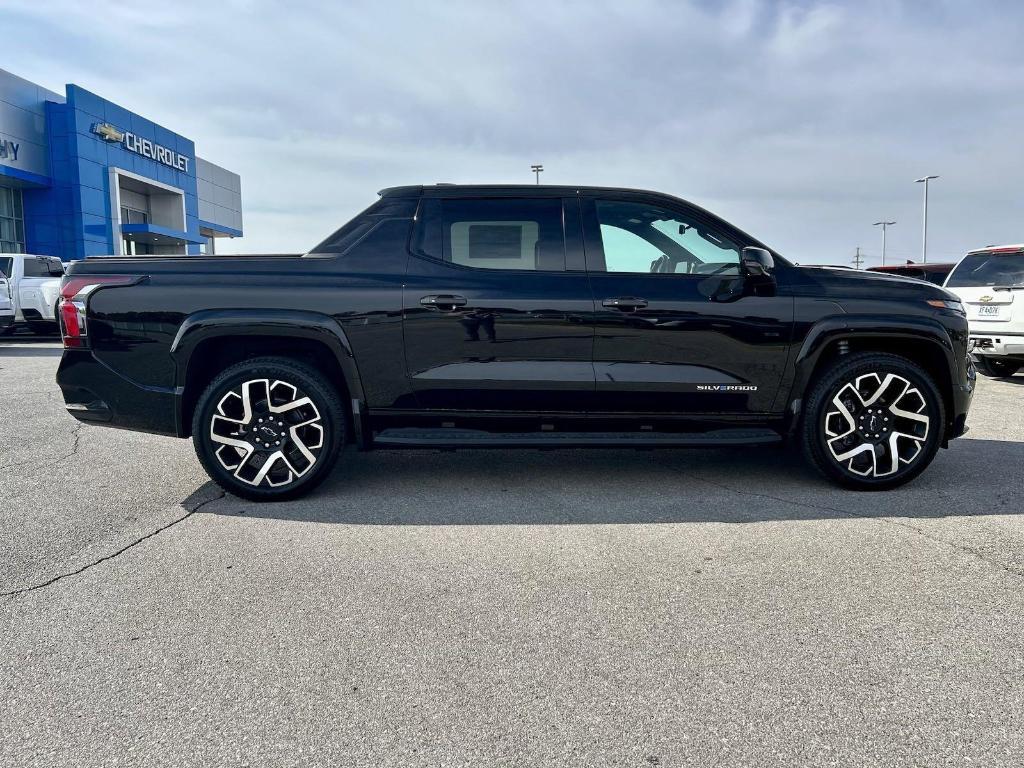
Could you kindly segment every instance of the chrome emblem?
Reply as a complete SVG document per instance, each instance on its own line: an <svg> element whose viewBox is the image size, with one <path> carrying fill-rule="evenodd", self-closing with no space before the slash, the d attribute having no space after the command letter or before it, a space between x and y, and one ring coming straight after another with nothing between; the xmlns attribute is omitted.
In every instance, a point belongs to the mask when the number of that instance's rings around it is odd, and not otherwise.
<svg viewBox="0 0 1024 768"><path fill-rule="evenodd" d="M92 132L104 140L113 143L120 143L124 138L124 132L109 123L96 123L91 128Z"/></svg>
<svg viewBox="0 0 1024 768"><path fill-rule="evenodd" d="M992 301L994 297L990 295L988 295L980 297L980 301L986 303Z"/></svg>

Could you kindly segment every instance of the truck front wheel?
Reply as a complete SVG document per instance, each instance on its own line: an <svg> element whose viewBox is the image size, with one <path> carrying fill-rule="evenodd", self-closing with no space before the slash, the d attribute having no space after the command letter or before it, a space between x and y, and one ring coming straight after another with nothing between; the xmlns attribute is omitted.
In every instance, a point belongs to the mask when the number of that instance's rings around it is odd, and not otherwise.
<svg viewBox="0 0 1024 768"><path fill-rule="evenodd" d="M201 463L212 479L227 492L254 501L278 501L297 497L307 493L327 477L335 461L345 435L345 414L336 390L313 368L288 358L266 357L242 362L225 370L209 384L198 400L192 424L194 446Z"/></svg>
<svg viewBox="0 0 1024 768"><path fill-rule="evenodd" d="M886 353L861 353L839 358L815 383L806 402L802 428L802 442L805 455L822 474L844 486L860 490L882 490L898 486L913 479L929 465L938 450L945 422L942 397L928 373L910 360Z"/></svg>

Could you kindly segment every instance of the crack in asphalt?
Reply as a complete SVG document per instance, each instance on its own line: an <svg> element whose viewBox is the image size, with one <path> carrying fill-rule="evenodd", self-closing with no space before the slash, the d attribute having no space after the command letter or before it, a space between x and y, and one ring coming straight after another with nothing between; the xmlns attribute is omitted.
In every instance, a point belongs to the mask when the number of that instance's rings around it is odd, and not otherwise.
<svg viewBox="0 0 1024 768"><path fill-rule="evenodd" d="M31 459L15 462L0 466L0 471L28 465L34 465L41 469L49 468L69 459L76 455L79 449L81 430L85 423L76 420L71 431L72 443L70 451L63 455L41 462Z"/></svg>
<svg viewBox="0 0 1024 768"><path fill-rule="evenodd" d="M75 570L60 574L48 580L35 585L14 590L0 593L0 597L12 597L46 588L64 579L78 575L103 563L114 559L143 542L175 526L189 518L207 505L225 497L225 491L218 489L218 495L205 500L188 510L185 514L131 542L115 552L99 558Z"/></svg>
<svg viewBox="0 0 1024 768"><path fill-rule="evenodd" d="M713 481L698 475L691 475L695 480L743 496L759 498L824 512L831 512L857 519L869 520L881 524L901 527L913 532L929 540L961 553L970 555L992 567L1005 572L1019 579L1024 578L1024 572L1014 569L988 557L978 550L941 538L907 522L890 517L881 517L869 514L864 514L826 505L798 501L763 493L740 490L719 482Z"/></svg>

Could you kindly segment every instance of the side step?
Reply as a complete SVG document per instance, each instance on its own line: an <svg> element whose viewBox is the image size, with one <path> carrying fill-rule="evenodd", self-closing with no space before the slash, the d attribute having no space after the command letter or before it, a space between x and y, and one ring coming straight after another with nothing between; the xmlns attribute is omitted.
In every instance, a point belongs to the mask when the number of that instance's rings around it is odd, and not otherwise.
<svg viewBox="0 0 1024 768"><path fill-rule="evenodd" d="M500 433L468 429L444 428L395 428L385 430L375 435L372 442L374 447L389 448L570 448L590 447L621 448L642 447L707 447L737 445L766 445L782 442L780 433L764 428L729 428L697 433L615 432L542 432Z"/></svg>

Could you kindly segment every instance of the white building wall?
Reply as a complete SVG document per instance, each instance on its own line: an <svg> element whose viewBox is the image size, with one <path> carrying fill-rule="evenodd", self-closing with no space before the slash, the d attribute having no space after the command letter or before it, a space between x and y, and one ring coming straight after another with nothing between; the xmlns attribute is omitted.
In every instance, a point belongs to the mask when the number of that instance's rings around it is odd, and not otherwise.
<svg viewBox="0 0 1024 768"><path fill-rule="evenodd" d="M198 205L198 214L200 220L223 226L233 230L243 230L242 220L241 187L240 176L221 167L197 157L196 166Z"/></svg>

